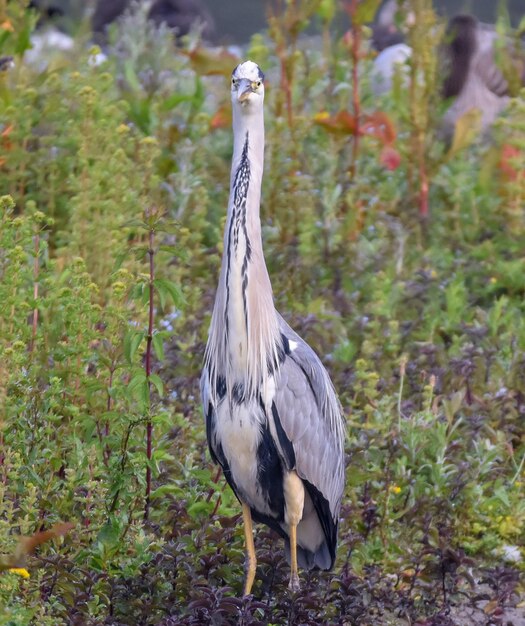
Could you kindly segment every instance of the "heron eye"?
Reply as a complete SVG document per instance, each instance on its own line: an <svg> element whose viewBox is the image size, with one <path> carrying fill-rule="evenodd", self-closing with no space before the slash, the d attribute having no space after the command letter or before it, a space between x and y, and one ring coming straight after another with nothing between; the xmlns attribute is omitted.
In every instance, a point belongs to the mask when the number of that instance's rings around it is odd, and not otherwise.
<svg viewBox="0 0 525 626"><path fill-rule="evenodd" d="M236 79L232 78L232 87L236 87L237 86L237 82Z"/></svg>
<svg viewBox="0 0 525 626"><path fill-rule="evenodd" d="M256 86L257 84L257 88L261 87L262 82L261 81L257 81Z"/></svg>

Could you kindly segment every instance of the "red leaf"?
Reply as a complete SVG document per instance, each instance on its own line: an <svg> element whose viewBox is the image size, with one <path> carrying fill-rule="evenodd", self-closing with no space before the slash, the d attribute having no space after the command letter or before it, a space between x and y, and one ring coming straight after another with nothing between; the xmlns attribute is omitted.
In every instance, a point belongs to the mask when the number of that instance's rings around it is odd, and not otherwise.
<svg viewBox="0 0 525 626"><path fill-rule="evenodd" d="M232 117L231 104L227 103L220 106L213 116L210 121L210 129L215 130L217 129L230 127L232 123Z"/></svg>
<svg viewBox="0 0 525 626"><path fill-rule="evenodd" d="M36 547L49 540L67 534L74 526L74 524L66 522L55 524L52 528L46 531L39 531L28 537L21 537L20 543L23 547L23 552L26 554L30 554L34 551Z"/></svg>
<svg viewBox="0 0 525 626"><path fill-rule="evenodd" d="M225 49L222 49L217 52L213 52L203 47L199 47L187 52L189 59L194 70L200 75L223 75L229 77L239 61L238 57L229 52Z"/></svg>
<svg viewBox="0 0 525 626"><path fill-rule="evenodd" d="M518 174L515 163L521 155L519 149L509 144L503 144L501 152L501 157L499 163L499 167L505 179L509 181L516 181Z"/></svg>
<svg viewBox="0 0 525 626"><path fill-rule="evenodd" d="M364 122L361 127L361 133L377 138L384 146L390 145L396 140L396 131L393 123L386 113L381 111L377 111L366 117Z"/></svg>
<svg viewBox="0 0 525 626"><path fill-rule="evenodd" d="M327 131L335 134L350 135L354 135L357 127L355 116L351 115L348 111L343 110L332 116L325 112L319 113L314 116L314 123L322 127Z"/></svg>
<svg viewBox="0 0 525 626"><path fill-rule="evenodd" d="M382 150L380 156L380 163L384 166L389 170L392 171L398 168L401 162L401 157L399 153L396 149L392 147L387 145Z"/></svg>

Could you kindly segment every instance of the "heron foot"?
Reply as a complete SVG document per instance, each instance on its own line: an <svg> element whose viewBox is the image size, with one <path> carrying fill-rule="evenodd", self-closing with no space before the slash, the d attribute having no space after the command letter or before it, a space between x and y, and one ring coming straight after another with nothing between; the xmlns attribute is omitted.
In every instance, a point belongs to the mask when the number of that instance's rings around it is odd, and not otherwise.
<svg viewBox="0 0 525 626"><path fill-rule="evenodd" d="M291 572L290 579L288 587L290 591L295 592L293 593L300 591L301 588L299 576L298 576L297 572Z"/></svg>

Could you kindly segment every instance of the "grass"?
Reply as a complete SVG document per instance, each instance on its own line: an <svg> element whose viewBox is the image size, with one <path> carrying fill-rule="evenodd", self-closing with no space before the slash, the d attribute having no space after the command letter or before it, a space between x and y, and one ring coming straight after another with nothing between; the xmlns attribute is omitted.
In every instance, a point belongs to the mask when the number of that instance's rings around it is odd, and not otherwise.
<svg viewBox="0 0 525 626"><path fill-rule="evenodd" d="M434 137L443 107L436 96L431 37L413 37L421 65L412 67L418 98L399 86L380 102L372 97L369 82L371 61L364 21L374 2L348 3L354 14L353 39L329 36L336 6L289 3L285 14L272 16L268 36L255 35L247 56L260 63L268 77L266 112L267 144L262 213L265 252L278 309L324 359L342 400L348 424L346 491L341 516L338 557L334 573L302 572L303 590L291 598L281 542L265 528L257 528L258 571L253 597L242 598L243 542L239 505L208 456L197 385L220 262L232 143L228 114L228 78L236 62L229 53L204 50L195 36L174 52L169 32L145 27L139 10L113 34L113 54L100 66L79 44L72 54L36 71L21 59L34 19L17 3L2 6L0 53L15 55L15 68L0 75L0 277L0 598L0 625L185 624L474 624L514 619L523 605L525 414L524 150L523 101L516 97L487 145L471 144L461 135L449 150ZM323 44L302 49L300 33L315 18L325 30ZM436 22L427 1L412 0L429 27ZM17 567L29 572L29 579L8 570Z"/></svg>

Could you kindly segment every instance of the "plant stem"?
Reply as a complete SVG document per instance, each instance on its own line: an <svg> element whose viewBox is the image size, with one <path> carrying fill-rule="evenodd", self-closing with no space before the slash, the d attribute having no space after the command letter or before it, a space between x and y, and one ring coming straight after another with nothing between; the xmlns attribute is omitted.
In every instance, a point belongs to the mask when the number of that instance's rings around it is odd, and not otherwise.
<svg viewBox="0 0 525 626"><path fill-rule="evenodd" d="M151 369L152 345L154 310L154 226L150 225L149 232L149 245L148 249L149 263L149 312L147 342L146 346L145 367L149 398L148 409L148 416L146 424L146 453L147 457L146 480L146 494L144 515L144 519L147 520L149 516L151 489L151 467L153 426L151 416L151 385L150 381Z"/></svg>
<svg viewBox="0 0 525 626"><path fill-rule="evenodd" d="M113 385L114 368L114 364L112 362L110 370L107 392L107 397L106 408L108 415L111 410L112 404L111 389ZM110 459L111 453L111 449L107 441L110 431L110 423L108 418L105 423L104 428L104 437L106 441L104 456L104 461L107 466Z"/></svg>
<svg viewBox="0 0 525 626"><path fill-rule="evenodd" d="M38 312L37 301L39 293L39 286L38 282L39 270L39 249L40 239L38 231L34 238L34 250L33 273L34 282L33 293L35 304L33 311L32 328L32 337L29 351L33 352L35 346L38 323Z"/></svg>
<svg viewBox="0 0 525 626"><path fill-rule="evenodd" d="M361 37L361 26L352 19L352 44L351 48L352 64L352 95L353 111L355 122L355 126L353 135L352 154L352 160L350 170L351 179L354 180L357 172L357 162L359 151L360 119L360 105L359 82L358 68ZM350 10L352 16L357 9L357 1L353 0Z"/></svg>
<svg viewBox="0 0 525 626"><path fill-rule="evenodd" d="M401 431L401 418L403 417L402 412L402 399L404 382L406 370L407 356L403 355L400 362L400 382L399 387L397 407L398 419L398 433L402 432Z"/></svg>

